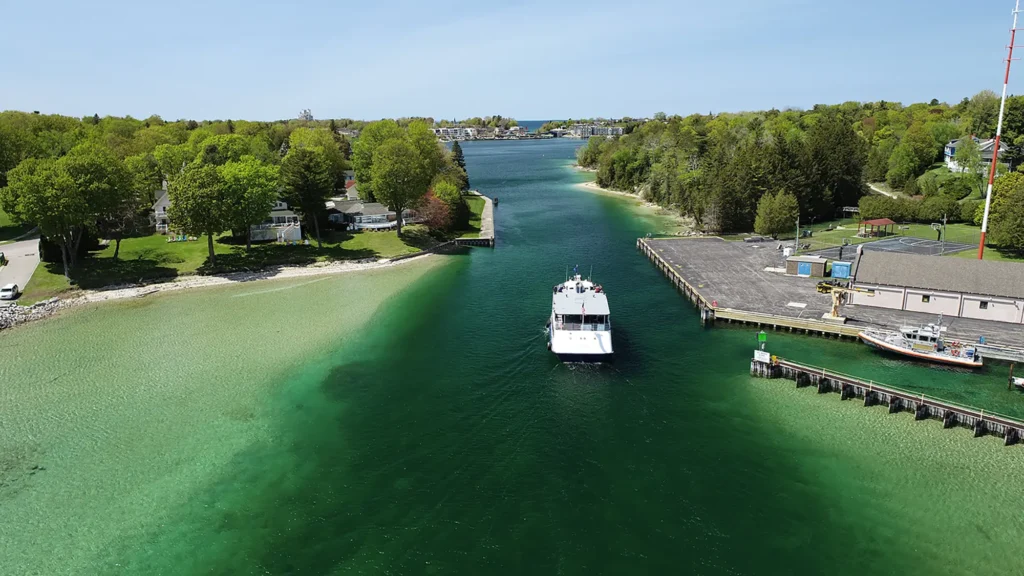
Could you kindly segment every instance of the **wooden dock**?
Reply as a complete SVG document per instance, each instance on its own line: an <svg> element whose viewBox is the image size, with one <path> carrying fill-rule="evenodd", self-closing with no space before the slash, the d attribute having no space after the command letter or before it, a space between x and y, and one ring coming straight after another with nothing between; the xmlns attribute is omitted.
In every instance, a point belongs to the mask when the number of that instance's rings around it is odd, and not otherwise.
<svg viewBox="0 0 1024 576"><path fill-rule="evenodd" d="M864 406L883 405L888 406L889 414L904 411L914 412L916 420L933 419L942 420L944 429L959 426L973 430L975 438L987 434L1004 438L1004 446L1018 443L1024 434L1024 422L1008 417L914 393L820 368L797 363L773 356L768 361L764 361L763 352L758 352L750 364L751 375L766 378L782 378L795 381L797 387L816 386L819 393L839 392L842 399L862 398Z"/></svg>

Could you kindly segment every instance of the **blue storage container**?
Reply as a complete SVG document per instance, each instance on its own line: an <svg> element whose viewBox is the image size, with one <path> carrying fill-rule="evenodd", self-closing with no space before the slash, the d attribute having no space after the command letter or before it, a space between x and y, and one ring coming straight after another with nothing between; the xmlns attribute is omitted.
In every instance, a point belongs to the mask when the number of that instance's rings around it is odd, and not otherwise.
<svg viewBox="0 0 1024 576"><path fill-rule="evenodd" d="M850 278L852 262L846 262L834 261L832 264L831 275L833 278L846 279Z"/></svg>

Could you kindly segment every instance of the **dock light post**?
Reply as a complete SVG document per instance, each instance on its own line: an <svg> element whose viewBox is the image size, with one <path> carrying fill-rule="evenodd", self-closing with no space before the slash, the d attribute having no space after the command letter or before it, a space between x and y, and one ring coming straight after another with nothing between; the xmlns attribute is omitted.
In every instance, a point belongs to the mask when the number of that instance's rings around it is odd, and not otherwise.
<svg viewBox="0 0 1024 576"><path fill-rule="evenodd" d="M1006 65L996 133L993 145L992 154L993 154L985 199L982 225L978 253L978 260L983 259L986 236L991 202L993 183L996 173L1006 97L1008 80L1014 46L1020 0L1016 0L1013 16L1013 25L1011 29L1010 42L1008 49L1008 56L1006 60Z"/></svg>

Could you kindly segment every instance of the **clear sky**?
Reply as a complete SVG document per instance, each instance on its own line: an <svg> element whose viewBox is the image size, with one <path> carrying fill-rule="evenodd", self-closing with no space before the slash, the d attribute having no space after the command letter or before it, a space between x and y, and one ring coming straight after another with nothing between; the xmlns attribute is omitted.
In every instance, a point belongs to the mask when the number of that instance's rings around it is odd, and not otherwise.
<svg viewBox="0 0 1024 576"><path fill-rule="evenodd" d="M294 117L305 107L317 117L379 118L404 116L463 117L496 114L523 119L647 116L657 111L681 114L807 106L852 100L955 101L984 89L1000 90L1013 1L807 0L645 0L533 1L389 0L268 2L261 0L179 0L172 2L0 0L0 108L77 115L160 115L165 118L273 120ZM1024 85L1023 61L1011 77L1010 92Z"/></svg>

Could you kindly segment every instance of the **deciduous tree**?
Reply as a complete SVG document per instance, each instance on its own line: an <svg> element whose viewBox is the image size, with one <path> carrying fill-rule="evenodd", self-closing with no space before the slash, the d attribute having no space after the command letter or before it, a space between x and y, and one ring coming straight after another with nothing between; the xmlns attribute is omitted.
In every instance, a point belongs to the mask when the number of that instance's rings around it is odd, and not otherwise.
<svg viewBox="0 0 1024 576"><path fill-rule="evenodd" d="M219 168L225 191L225 196L229 204L229 214L230 228L236 232L244 230L246 235L246 250L251 248L251 227L267 219L278 196L279 178L279 170L277 166L265 164L249 155L236 162L228 162Z"/></svg>
<svg viewBox="0 0 1024 576"><path fill-rule="evenodd" d="M206 235L208 240L209 260L211 265L216 266L216 259L214 247L214 237L228 229L230 225L229 212L230 207L223 182L216 166L209 164L196 164L188 166L169 186L170 204L168 214L171 225L189 235Z"/></svg>
<svg viewBox="0 0 1024 576"><path fill-rule="evenodd" d="M394 120L383 120L366 125L353 145L352 162L356 178L359 183L360 192L368 201L374 201L376 197L372 173L374 155L377 149L386 141L403 138L403 131Z"/></svg>
<svg viewBox="0 0 1024 576"><path fill-rule="evenodd" d="M402 212L418 203L426 193L431 179L423 168L425 163L414 146L404 139L393 139L385 142L375 151L373 159L372 178L374 185L374 192L378 199L397 214L398 235L401 235L402 221Z"/></svg>

